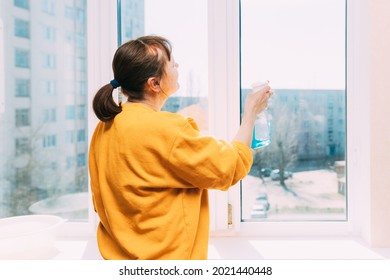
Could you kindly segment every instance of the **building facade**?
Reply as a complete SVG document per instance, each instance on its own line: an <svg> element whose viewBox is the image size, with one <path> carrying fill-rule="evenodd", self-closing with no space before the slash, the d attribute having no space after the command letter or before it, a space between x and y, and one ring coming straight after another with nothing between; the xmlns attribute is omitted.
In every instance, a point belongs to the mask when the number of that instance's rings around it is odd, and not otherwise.
<svg viewBox="0 0 390 280"><path fill-rule="evenodd" d="M0 2L0 127L0 217L29 214L29 207L36 202L74 193L86 192L88 188L87 158L88 152L88 113L87 72L88 68L87 53L87 5L93 1L81 0L5 0ZM124 0L122 4L122 32L125 40L143 35L144 1Z"/></svg>
<svg viewBox="0 0 390 280"><path fill-rule="evenodd" d="M346 146L346 127L345 94L345 90L321 90L299 89L275 89L276 94L271 99L271 104L268 112L270 116L273 133L278 130L287 130L286 136L294 135L290 139L294 139L293 151L295 162L292 168L297 170L315 168L321 165L325 165L340 160L345 160ZM242 112L246 95L249 93L250 89L242 89L241 113ZM289 125L280 125L281 122L274 122L272 120L281 116L285 117L283 122Z"/></svg>
<svg viewBox="0 0 390 280"><path fill-rule="evenodd" d="M2 23L2 54L4 58L1 71L4 81L1 91L2 100L1 123L2 130L1 145L1 188L2 197L1 216L28 214L29 205L39 200L67 193L86 191L87 185L87 45L86 0L55 1L51 0L34 1L22 0L7 0L0 3L0 16Z"/></svg>

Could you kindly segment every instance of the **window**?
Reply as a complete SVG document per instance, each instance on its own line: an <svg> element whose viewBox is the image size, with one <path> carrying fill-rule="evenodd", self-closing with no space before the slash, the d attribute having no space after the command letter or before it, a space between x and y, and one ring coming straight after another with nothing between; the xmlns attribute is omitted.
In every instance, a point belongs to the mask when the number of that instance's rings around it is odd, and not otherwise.
<svg viewBox="0 0 390 280"><path fill-rule="evenodd" d="M255 152L254 162L249 176L242 181L241 220L246 221L311 221L347 221L346 194L338 192L338 181L345 178L345 171L335 167L346 160L346 140L343 135L334 133L334 119L344 119L344 109L338 112L333 108L345 108L345 48L345 28L346 22L345 1L303 1L241 0L241 97L243 105L247 93L251 90L251 84L259 80L269 80L276 93L272 98L267 114L271 124L271 144L263 150ZM294 104L287 101L290 96L299 102L300 110L294 110ZM340 126L341 131L345 131L345 127Z"/></svg>
<svg viewBox="0 0 390 280"><path fill-rule="evenodd" d="M85 37L83 34L75 34L74 37L75 45L78 47L82 48L86 46L86 42Z"/></svg>
<svg viewBox="0 0 390 280"><path fill-rule="evenodd" d="M77 135L77 141L80 142L85 142L86 140L86 131L84 130L78 130Z"/></svg>
<svg viewBox="0 0 390 280"><path fill-rule="evenodd" d="M82 154L78 154L77 157L77 166L80 167L86 166L86 154L84 153L80 153Z"/></svg>
<svg viewBox="0 0 390 280"><path fill-rule="evenodd" d="M134 38L136 38L145 34L151 34L145 31L145 27L146 23L144 18L150 13L149 4L152 9L155 1L150 2L149 0L143 1L143 3L139 3L139 1L131 0L125 0L121 2L121 11L123 11L121 15L121 25L120 27L122 31L121 37L121 42L124 42Z"/></svg>
<svg viewBox="0 0 390 280"><path fill-rule="evenodd" d="M105 84L112 76L111 69L93 66L109 65L111 61L111 54L116 49L107 43L116 31L103 28L101 34L95 34L101 39L92 42L88 41L89 46L95 44L94 48L87 49L86 25L82 24L62 26L61 21L69 23L70 19L65 19L64 7L60 7L58 15L54 17L46 15L55 14L55 1L37 1L13 0L14 6L30 10L30 2L37 14L30 14L30 36L32 40L36 34L43 36L41 32L33 29L41 23L41 18L47 24L58 28L45 28L43 39L54 40L57 34L64 34L66 46L78 53L65 53L54 45L50 51L64 59L71 67L65 70L58 67L53 71L54 75L49 77L43 73L42 59L38 57L30 57L45 51L41 45L20 46L15 44L10 36L14 37L13 30L4 37L4 50L10 50L6 55L14 58L14 66L1 73L3 80L13 81L16 77L21 80L30 80L28 88L35 87L27 92L27 82L14 83L4 83L4 99L7 105L0 107L0 132L9 140L0 142L2 155L0 159L0 182L4 182L1 196L6 203L0 205L0 217L29 213L28 206L38 201L53 197L49 192L54 185L46 185L42 188L37 187L37 178L45 174L36 172L42 168L14 168L8 173L6 162L17 154L30 153L32 161L39 159L48 166L57 161L55 173L50 176L58 179L54 188L67 193L76 182L78 191L88 190L86 180L80 180L86 173L86 164L87 144L78 143L79 130L87 129L86 125L87 121L74 124L64 119L75 119L78 111L75 106L88 101L82 98L82 93L91 93L90 84ZM238 33L233 35L219 32L218 28L225 28L225 21L229 30L239 28L238 8L220 7L221 2L240 3L242 10L242 29L249 30L244 26L251 23L246 15L255 1L183 1L186 7L178 6L167 14L162 8L172 7L170 1L147 0L143 1L122 0L122 33L121 42L141 35L154 33L166 36L173 42L174 54L180 66L180 78L181 90L164 109L176 112L184 108L193 110L190 104L201 104L202 112L198 115L216 136L228 138L239 124L240 114L237 105L240 101L240 82L242 82L242 92L249 89L251 81L262 79L262 75L257 72L263 68L260 63L256 70L256 77L250 78L250 68L245 66L252 53L245 50L245 45L249 42L250 32L246 38L242 33L242 41L235 46L239 38ZM340 139L346 139L346 127L345 87L336 87L345 94L336 94L333 107L333 139L335 146L328 145L327 104L326 94L313 94L314 102L307 90L324 90L329 93L329 89L313 86L316 79L312 79L306 87L288 88L305 90L291 94L284 93L280 82L268 71L264 75L270 81L282 103L291 103L293 115L309 121L308 139L313 139L302 145L298 143L291 146L291 151L296 154L307 152L320 154L336 152L346 148L342 140L335 140L336 136ZM15 103L7 101L18 96L29 96L35 100L41 100L42 95L58 95L50 99L58 110L58 134L57 149L45 149L43 153L54 157L53 150L67 151L58 156L58 161L41 157L42 133L38 139L24 131L38 132L42 127L41 118L42 106L37 101L28 108L18 108L26 100L20 99ZM240 197L240 192L254 187L248 183L241 188L234 188L227 193L222 193L222 198L210 195L211 207L217 201L212 212L212 216L216 213L227 220L226 203L236 203L235 199ZM283 70L281 62L290 56L284 52L285 46L274 39L267 42L275 49L269 57L276 70ZM81 56L86 58L89 71L95 73L93 82L87 81L85 73L75 73L76 58ZM335 163L334 168L343 177L337 178L340 193L348 194L345 187L346 160ZM241 227L251 224L263 232L268 232L265 227L271 224L278 225L283 231L285 223L267 223L270 219L256 218L253 223L241 222ZM99 23L104 20L93 14L86 14L86 1L67 1L83 11L85 19L95 18L93 23ZM276 26L284 21L280 14L272 13L272 20L263 20L270 26ZM1 18L9 27L14 23L14 17L25 11L13 8L9 13L16 13L11 18ZM238 199L238 203L233 205L233 211L239 211L233 218L241 221L241 204L246 201ZM112 9L112 3L104 2L94 4L101 11ZM241 45L242 65L238 63L239 54L229 50L237 48ZM34 68L34 76L28 76L28 71L20 68ZM320 114L314 119L307 118L314 110ZM297 127L302 125L298 118L293 118L292 123ZM264 52L259 51L252 57L255 62ZM240 73L229 69L241 69L241 81L235 80ZM209 58L212 62L208 68L207 47L211 49ZM266 5L274 1L259 0L255 2ZM211 16L217 12L225 14L225 18ZM252 38L269 37L259 30L261 37L252 34ZM311 78L321 76L314 71L310 71ZM79 94L76 102L72 103L72 94ZM349 125L349 128L360 127L359 121L354 121L355 126ZM282 59L273 60L275 53L280 54ZM178 32L177 25L178 21L184 26ZM299 64L298 70L311 68ZM4 10L4 1L0 1L0 9ZM63 134L66 126L65 141L61 141ZM261 25L261 21L257 18L253 23ZM65 78L57 85L57 77ZM193 21L196 27L192 29L189 21ZM130 12L126 13L124 7L131 7ZM216 227L226 229L227 223L223 221L223 227ZM95 126L91 123L88 132ZM360 176L353 181L359 183ZM293 223L295 227L299 227L300 223ZM88 123L95 121L91 116ZM94 58L87 60L87 54ZM221 45L230 49L222 50ZM350 67L348 71L352 70L359 67ZM298 19L291 19L292 24ZM214 223L221 223L218 218ZM80 173L80 177L72 176ZM317 20L310 17L314 23ZM307 33L304 27L302 33ZM288 23L284 28L289 29ZM211 70L216 66L217 71ZM292 78L287 80L294 83ZM111 18L109 22L117 20ZM208 31L207 24L212 32ZM203 65L197 68L198 63ZM88 116L93 114L87 111ZM28 129L19 127L28 126ZM207 13L212 15L207 18ZM290 58L300 57L296 55Z"/></svg>
<svg viewBox="0 0 390 280"><path fill-rule="evenodd" d="M29 68L30 66L30 53L28 50L16 49L15 50L15 66L21 68Z"/></svg>
<svg viewBox="0 0 390 280"><path fill-rule="evenodd" d="M67 6L65 8L65 17L70 20L75 21L82 22L80 23L85 23L85 12L83 8L75 8Z"/></svg>
<svg viewBox="0 0 390 280"><path fill-rule="evenodd" d="M75 161L74 156L66 156L66 169L68 170L74 167L74 163Z"/></svg>
<svg viewBox="0 0 390 280"><path fill-rule="evenodd" d="M46 123L55 123L56 121L56 108L51 108L47 109L44 109L43 114L43 122Z"/></svg>
<svg viewBox="0 0 390 280"><path fill-rule="evenodd" d="M53 96L57 95L57 81L53 80L45 80L43 81L42 82L42 88L43 94L49 96Z"/></svg>
<svg viewBox="0 0 390 280"><path fill-rule="evenodd" d="M76 88L78 96L79 95L86 95L87 93L87 87L86 82L82 81L78 81L77 84L77 88Z"/></svg>
<svg viewBox="0 0 390 280"><path fill-rule="evenodd" d="M74 20L74 11L72 7L66 6L65 9L65 16L67 19Z"/></svg>
<svg viewBox="0 0 390 280"><path fill-rule="evenodd" d="M29 0L14 0L13 3L14 1L14 6L21 8L26 9L28 10L29 8Z"/></svg>
<svg viewBox="0 0 390 280"><path fill-rule="evenodd" d="M20 137L22 138L16 138L15 141L15 154L16 156L20 155L27 154L31 151L29 139L25 137Z"/></svg>
<svg viewBox="0 0 390 280"><path fill-rule="evenodd" d="M30 80L24 79L19 79L15 80L15 96L18 97L29 97L30 95Z"/></svg>
<svg viewBox="0 0 390 280"><path fill-rule="evenodd" d="M76 115L75 106L73 105L69 105L67 106L66 107L66 120L74 120Z"/></svg>
<svg viewBox="0 0 390 280"><path fill-rule="evenodd" d="M15 17L14 26L14 34L16 37L29 38L30 38L30 26L29 21L24 20L16 18Z"/></svg>
<svg viewBox="0 0 390 280"><path fill-rule="evenodd" d="M0 11L8 11L0 15L1 25L10 27L10 32L1 32L1 54L11 59L11 64L4 63L5 68L0 73L0 81L11 81L7 83L0 82L2 89L0 93L0 133L1 137L0 146L0 218L26 214L56 214L73 222L75 218L85 221L88 217L88 211L81 212L58 212L54 206L67 195L75 196L88 191L88 182L86 158L77 165L77 154L87 154L88 148L87 134L80 133L80 141L77 143L77 131L88 130L87 94L77 95L77 99L66 94L67 83L72 83L71 88L76 88L80 82L80 92L86 92L88 87L87 68L89 51L87 47L87 21L65 19L63 1L47 0L30 1L14 0L12 1L0 1ZM53 44L60 33L63 37L68 31L78 35L83 44L78 44L74 41L64 44ZM75 63L77 57L83 62L78 71L71 69L64 69L65 60L70 53ZM72 199L67 204L70 210L76 202L78 209L88 210L88 201L77 201ZM77 4L77 9L83 12L86 19L87 1L73 1L65 1ZM65 131L76 131L72 141L67 141ZM49 200L54 202L43 207L42 200ZM73 164L69 166L67 156L73 156ZM78 114L75 108L82 108L82 113ZM17 7L9 9L10 3ZM18 8L29 9L27 11ZM29 39L27 44L25 38Z"/></svg>
<svg viewBox="0 0 390 280"><path fill-rule="evenodd" d="M52 0L43 0L42 3L42 11L47 14L50 15L54 16L55 14L55 2Z"/></svg>
<svg viewBox="0 0 390 280"><path fill-rule="evenodd" d="M75 143L76 135L76 131L72 130L67 130L66 132L65 139L66 143L71 144Z"/></svg>
<svg viewBox="0 0 390 280"><path fill-rule="evenodd" d="M53 54L42 54L42 66L45 68L54 69L56 66L56 56Z"/></svg>
<svg viewBox="0 0 390 280"><path fill-rule="evenodd" d="M30 109L16 109L15 112L15 126L18 127L28 126L31 124L30 115Z"/></svg>
<svg viewBox="0 0 390 280"><path fill-rule="evenodd" d="M87 115L86 112L86 107L83 103L83 105L78 105L77 108L78 112L77 113L77 119L82 120L86 119Z"/></svg>
<svg viewBox="0 0 390 280"><path fill-rule="evenodd" d="M81 105L72 105L66 106L66 114L65 118L68 120L75 120L77 115L77 119L80 120L85 120L87 117L87 107L83 104ZM77 113L76 111L77 109Z"/></svg>
<svg viewBox="0 0 390 280"><path fill-rule="evenodd" d="M81 57L76 59L76 70L79 71L85 72L86 70L86 59L83 57Z"/></svg>
<svg viewBox="0 0 390 280"><path fill-rule="evenodd" d="M43 137L43 148L55 147L56 145L56 135L48 135Z"/></svg>
<svg viewBox="0 0 390 280"><path fill-rule="evenodd" d="M56 32L56 31L55 27L50 26L42 25L42 38L50 42L55 42Z"/></svg>

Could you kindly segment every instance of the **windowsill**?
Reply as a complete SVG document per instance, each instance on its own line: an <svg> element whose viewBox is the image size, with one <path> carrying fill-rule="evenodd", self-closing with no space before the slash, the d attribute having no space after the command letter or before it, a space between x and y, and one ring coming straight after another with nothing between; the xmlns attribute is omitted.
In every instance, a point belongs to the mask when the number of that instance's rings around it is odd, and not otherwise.
<svg viewBox="0 0 390 280"><path fill-rule="evenodd" d="M266 259L270 260L287 259L296 259L301 260L312 259L316 260L345 259L350 259L354 260L359 259L390 259L390 248L371 248L362 241L357 239L350 239L342 238L338 239L332 238L299 238L281 238L275 239L255 238L219 237L210 239L209 248L209 259Z"/></svg>
<svg viewBox="0 0 390 280"><path fill-rule="evenodd" d="M371 248L361 240L340 238L340 239L319 238L291 239L286 238L282 239L246 238L238 237L211 237L209 244L209 260L228 259L232 260L249 259L266 259L270 260L287 259L320 259L324 260L337 259L350 259L355 260L362 259L367 260L386 259L390 259L390 248ZM61 239L57 240L55 248L50 252L40 259L68 260L102 260L98 250L97 244L95 238L86 238L82 239Z"/></svg>

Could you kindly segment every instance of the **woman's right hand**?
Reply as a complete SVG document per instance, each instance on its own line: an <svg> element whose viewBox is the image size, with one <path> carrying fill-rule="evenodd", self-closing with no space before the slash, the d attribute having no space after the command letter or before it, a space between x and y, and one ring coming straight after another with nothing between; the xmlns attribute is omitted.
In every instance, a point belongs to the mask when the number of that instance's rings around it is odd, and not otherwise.
<svg viewBox="0 0 390 280"><path fill-rule="evenodd" d="M244 116L251 117L255 117L267 108L268 104L269 98L272 94L271 88L268 84L255 92L251 92L247 95L245 103L244 112Z"/></svg>
<svg viewBox="0 0 390 280"><path fill-rule="evenodd" d="M269 98L273 93L269 85L267 85L255 92L251 92L247 95L244 109L244 113L240 127L237 132L233 140L235 141L239 141L245 144L249 147L251 146L253 130L256 117L259 114L267 108Z"/></svg>

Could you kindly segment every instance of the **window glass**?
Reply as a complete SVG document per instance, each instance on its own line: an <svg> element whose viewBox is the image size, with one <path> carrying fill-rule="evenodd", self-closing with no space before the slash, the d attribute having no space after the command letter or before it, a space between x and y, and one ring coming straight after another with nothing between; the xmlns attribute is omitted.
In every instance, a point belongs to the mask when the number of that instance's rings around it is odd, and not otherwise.
<svg viewBox="0 0 390 280"><path fill-rule="evenodd" d="M43 39L48 41L55 42L55 36L56 32L54 27L52 26L42 25L42 31L41 29Z"/></svg>
<svg viewBox="0 0 390 280"><path fill-rule="evenodd" d="M16 79L15 84L15 96L20 97L29 97L30 95L30 81L26 79Z"/></svg>
<svg viewBox="0 0 390 280"><path fill-rule="evenodd" d="M16 37L29 38L30 36L30 26L28 21L16 18L14 22L14 34Z"/></svg>
<svg viewBox="0 0 390 280"><path fill-rule="evenodd" d="M49 15L54 16L55 14L55 1L53 0L43 0L42 3L41 7L42 11L43 12Z"/></svg>
<svg viewBox="0 0 390 280"><path fill-rule="evenodd" d="M254 151L254 163L248 177L242 181L242 202L241 217L243 221L347 220L346 163L346 135L345 40L346 18L345 1L335 0L241 0L241 97L243 105L246 96L251 90L251 83L268 80L275 92L266 113L271 126L271 144L263 149Z"/></svg>
<svg viewBox="0 0 390 280"><path fill-rule="evenodd" d="M30 66L30 54L29 50L15 48L14 51L15 63L15 67L24 68L29 68Z"/></svg>
<svg viewBox="0 0 390 280"><path fill-rule="evenodd" d="M29 9L29 0L15 0L13 1L15 6L21 8L25 9Z"/></svg>
<svg viewBox="0 0 390 280"><path fill-rule="evenodd" d="M207 0L194 0L186 1L168 0L164 1L154 0L146 0L142 1L134 0L121 0L121 22L122 42L144 35L159 35L165 37L172 42L174 59L179 65L179 80L180 88L174 95L169 98L162 109L166 111L177 112L186 116L194 118L200 129L205 133L208 129L208 102L207 98L208 86L207 72L208 68L207 52L208 48L207 15ZM177 27L180 22L180 28Z"/></svg>
<svg viewBox="0 0 390 280"><path fill-rule="evenodd" d="M0 100L0 218L18 215L35 214L55 214L71 220L78 219L85 220L88 216L88 203L87 196L82 200L77 198L88 191L86 158L87 150L87 75L86 21L87 5L86 0L68 1L42 0L36 1L14 0L12 1L0 1L0 42L3 52L0 62L1 70ZM78 98L71 98L68 88L77 88ZM65 16L66 6L74 10L72 19ZM69 33L78 40L68 40ZM69 61L77 67L67 68ZM13 2L13 8L9 9L9 4Z"/></svg>
<svg viewBox="0 0 390 280"><path fill-rule="evenodd" d="M16 138L15 141L15 156L21 155L29 152L29 139L25 137L20 137L22 138Z"/></svg>
<svg viewBox="0 0 390 280"><path fill-rule="evenodd" d="M31 122L30 113L30 109L29 109L23 108L25 109L16 109L15 112L15 126L18 127L29 126Z"/></svg>

